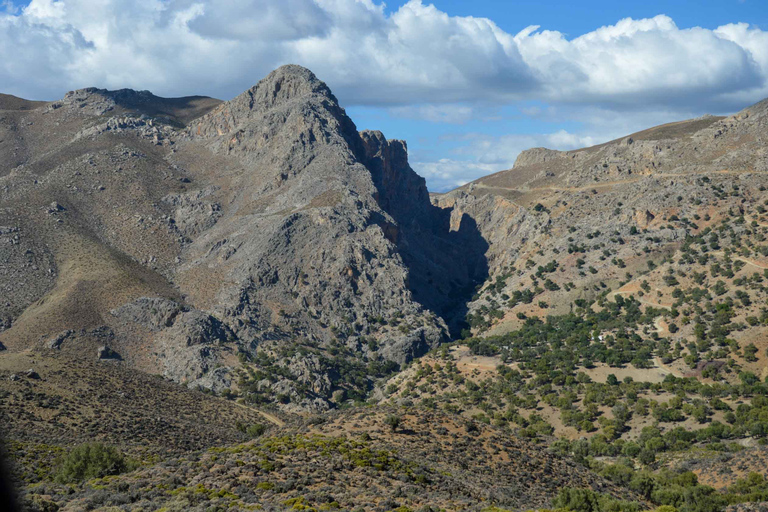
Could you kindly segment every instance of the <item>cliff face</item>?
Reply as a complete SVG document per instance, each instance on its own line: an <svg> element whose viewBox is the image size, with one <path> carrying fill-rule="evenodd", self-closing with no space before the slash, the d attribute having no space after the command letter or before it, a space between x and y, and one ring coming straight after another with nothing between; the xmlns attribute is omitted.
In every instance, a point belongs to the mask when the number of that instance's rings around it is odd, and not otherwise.
<svg viewBox="0 0 768 512"><path fill-rule="evenodd" d="M30 111L3 110L4 127L16 134L17 145L2 150L20 161L2 176L5 193L0 199L4 237L9 237L9 257L26 259L0 276L4 289L24 278L27 294L16 293L0 312L5 329L0 338L11 350L53 344L60 350L81 350L83 346L110 345L128 364L184 382L217 389L246 386L255 398L281 396L285 408L325 408L333 394L359 393L376 373L407 361L447 339L448 328L442 316L456 309L483 273L481 240L470 225L451 233L447 213L431 205L424 181L409 168L404 141L387 141L380 132L358 132L326 85L304 68L286 65L228 103L199 97L170 100L132 91L81 90ZM253 378L236 378L237 367Z"/></svg>

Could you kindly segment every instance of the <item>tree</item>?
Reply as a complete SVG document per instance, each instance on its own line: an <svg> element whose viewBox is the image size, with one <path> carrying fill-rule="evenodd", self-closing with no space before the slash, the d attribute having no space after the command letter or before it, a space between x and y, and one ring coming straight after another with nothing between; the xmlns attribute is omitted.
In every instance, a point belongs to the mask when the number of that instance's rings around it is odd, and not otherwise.
<svg viewBox="0 0 768 512"><path fill-rule="evenodd" d="M758 351L757 347L752 343L743 348L744 353L744 357L746 361L751 362L755 362L758 360L756 354Z"/></svg>
<svg viewBox="0 0 768 512"><path fill-rule="evenodd" d="M135 468L135 464L129 460L118 450L114 447L98 443L86 443L72 449L61 461L55 479L58 483L74 483L130 471Z"/></svg>
<svg viewBox="0 0 768 512"><path fill-rule="evenodd" d="M395 432L401 424L402 420L400 416L392 414L386 417L385 421L387 425L391 428L392 432Z"/></svg>
<svg viewBox="0 0 768 512"><path fill-rule="evenodd" d="M645 465L649 465L655 462L656 458L654 451L646 448L640 451L638 455L638 461Z"/></svg>
<svg viewBox="0 0 768 512"><path fill-rule="evenodd" d="M266 427L262 424L253 424L246 429L246 433L249 437L254 438L261 436L266 430Z"/></svg>

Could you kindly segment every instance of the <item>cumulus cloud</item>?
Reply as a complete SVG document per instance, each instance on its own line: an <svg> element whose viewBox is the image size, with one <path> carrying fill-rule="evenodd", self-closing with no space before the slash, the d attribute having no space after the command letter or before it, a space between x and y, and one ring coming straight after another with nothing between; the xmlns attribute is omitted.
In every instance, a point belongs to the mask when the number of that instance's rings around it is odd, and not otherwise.
<svg viewBox="0 0 768 512"><path fill-rule="evenodd" d="M679 29L669 17L660 15L650 19L637 20L625 19L612 26L606 26L569 41L559 32L538 31L538 27L531 27L514 36L527 63L533 69L541 84L547 88L546 97L551 100L627 105L670 103L710 102L717 105L737 91L753 93L756 98L765 93L768 68L762 54L768 44L768 33L742 26L727 25L713 31L701 28Z"/></svg>
<svg viewBox="0 0 768 512"><path fill-rule="evenodd" d="M152 89L166 95L201 92L226 98L240 91L281 63L295 62L313 68L347 104L390 105L503 102L534 98L542 101L610 105L620 108L688 102L706 103L715 111L768 95L768 32L743 24L730 24L711 30L701 28L679 29L667 15L641 20L625 19L570 40L564 34L531 26L517 34L508 34L487 18L449 16L432 5L413 0L388 15L381 4L370 0L236 0L227 3L210 0L33 0L23 11L0 13L0 47L5 58L0 63L0 85L7 92L48 97L60 96L64 89L94 85L113 87L132 86ZM443 120L442 112L425 108L424 117Z"/></svg>

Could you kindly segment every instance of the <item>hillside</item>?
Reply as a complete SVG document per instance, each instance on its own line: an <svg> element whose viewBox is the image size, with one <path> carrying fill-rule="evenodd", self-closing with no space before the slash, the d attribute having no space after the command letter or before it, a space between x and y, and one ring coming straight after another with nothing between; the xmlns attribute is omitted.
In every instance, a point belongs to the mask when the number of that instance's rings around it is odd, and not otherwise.
<svg viewBox="0 0 768 512"><path fill-rule="evenodd" d="M0 287L7 293L0 305L0 343L10 350L53 349L73 355L94 353L99 346L107 346L129 367L165 376L187 385L240 393L250 403L273 402L289 410L324 410L334 405L332 395L364 397L374 377L385 374L449 338L450 314L485 276L482 239L470 227L450 232L447 215L430 204L425 184L408 166L404 142L386 140L380 132L358 132L325 84L304 68L286 65L228 103L201 97L166 99L141 91L75 90L52 104L3 101L0 143L0 255L7 264L0 269Z"/></svg>
<svg viewBox="0 0 768 512"><path fill-rule="evenodd" d="M257 510L498 511L552 508L582 512L634 512L667 505L663 512L714 512L768 500L768 332L768 151L768 100L728 117L707 117L655 127L594 147L564 152L538 148L521 153L513 169L488 176L446 194L432 195L408 163L407 144L374 131L359 132L326 84L300 66L283 66L229 102L204 97L160 98L146 91L81 89L51 103L0 96L0 413L16 481L27 510Z"/></svg>
<svg viewBox="0 0 768 512"><path fill-rule="evenodd" d="M485 425L466 424L453 417L424 410L410 410L400 415L401 422L394 431L385 421L393 409L332 413L277 429L254 441L228 447L216 448L146 466L126 475L92 481L73 494L63 486L49 484L33 490L28 496L33 501L65 505L64 510L86 509L130 503L141 510L250 510L262 508L280 510L479 510L494 505L512 508L547 506L562 487L591 488L613 498L641 498L580 467L528 442L511 438L502 431Z"/></svg>
<svg viewBox="0 0 768 512"><path fill-rule="evenodd" d="M762 102L728 118L707 117L653 128L598 146L570 152L535 149L521 153L513 169L480 179L447 194L433 195L433 204L452 209L452 218L471 215L488 244L489 277L470 302L464 339L416 363L380 388L380 397L397 403L423 403L492 424L508 425L524 437L558 439L559 446L580 458L616 462L627 456L634 464L681 469L695 468L701 479L723 490L764 462L765 426L768 346L766 342L768 245L766 132L768 103ZM729 466L731 458L753 462Z"/></svg>
<svg viewBox="0 0 768 512"><path fill-rule="evenodd" d="M699 285L709 289L722 279L734 294L742 279L764 271L765 178L768 157L765 147L766 105L765 101L728 118L709 117L657 127L602 145L570 152L535 149L521 153L513 169L482 178L452 192L432 198L436 205L453 208L452 218L467 214L478 220L478 228L490 246L487 253L491 275L470 304L475 333L502 334L523 324L518 315L562 314L572 310L574 301L634 295L644 306L679 310L679 294ZM535 292L536 300L509 299L526 290ZM731 270L709 272L712 263ZM752 312L746 304L739 312L748 317ZM706 277L696 277L706 269Z"/></svg>

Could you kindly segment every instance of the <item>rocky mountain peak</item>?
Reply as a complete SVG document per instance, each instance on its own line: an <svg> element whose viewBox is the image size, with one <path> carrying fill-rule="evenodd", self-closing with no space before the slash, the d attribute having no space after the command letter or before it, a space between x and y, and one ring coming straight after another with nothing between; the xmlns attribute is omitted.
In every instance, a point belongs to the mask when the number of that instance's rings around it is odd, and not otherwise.
<svg viewBox="0 0 768 512"><path fill-rule="evenodd" d="M255 85L236 97L222 104L207 115L200 118L191 132L195 137L213 138L236 132L239 138L245 131L251 137L254 130L261 131L257 126L282 125L292 113L308 119L312 112L337 124L347 125L341 131L356 131L353 123L349 120L326 84L320 80L308 69L295 65L285 65L274 71Z"/></svg>
<svg viewBox="0 0 768 512"><path fill-rule="evenodd" d="M109 346L130 366L160 372L176 381L217 390L232 387L238 366L252 364L260 354L269 354L286 377L270 383L251 383L251 393L287 396L286 409L320 410L333 406L335 392L364 394L371 385L371 377L358 379L328 358L329 350L364 375L381 375L438 345L449 336L445 318L454 317L487 273L484 255L486 248L471 219L451 219L451 212L431 205L424 179L410 169L405 141L389 140L379 131L359 131L326 85L308 69L285 65L227 103L199 97L164 99L145 91L81 89L39 110L28 129L29 153L5 159L16 165L37 165L49 171L45 200L36 204L40 191L20 178L12 183L19 191L3 197L0 205L33 204L32 213L0 223L18 230L24 251L11 244L2 245L26 262L27 249L42 258L34 263L40 275L25 274L29 295L19 295L8 308L0 304L0 320L8 319L0 340L12 350L59 339L59 333L70 331L60 350ZM58 265L100 249L112 256L96 284L81 290L91 296L100 291L104 298L87 304L84 312L57 316L55 322L36 321L42 315L57 314L58 306L37 307L35 302L52 292L62 304L80 304L81 288L59 285L80 279L81 269ZM127 293L113 293L111 274L139 275ZM29 330L19 316L31 307L26 317L42 329ZM135 198L124 195L133 183L138 186ZM55 122L58 140L47 136ZM38 165L35 155L53 155ZM49 256L36 248L51 247ZM10 282L0 272L0 285Z"/></svg>
<svg viewBox="0 0 768 512"><path fill-rule="evenodd" d="M238 100L247 98L252 100L249 105L251 109L255 106L264 107L270 107L299 98L314 95L323 96L337 103L336 99L326 84L317 78L315 74L308 69L297 65L284 65L271 73L246 92L234 99L231 103L239 103Z"/></svg>
<svg viewBox="0 0 768 512"><path fill-rule="evenodd" d="M522 151L518 156L513 167L515 168L538 164L543 163L561 156L561 152L542 147L538 147Z"/></svg>

